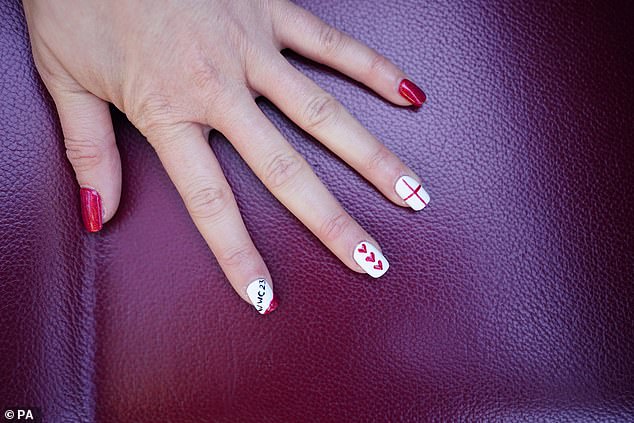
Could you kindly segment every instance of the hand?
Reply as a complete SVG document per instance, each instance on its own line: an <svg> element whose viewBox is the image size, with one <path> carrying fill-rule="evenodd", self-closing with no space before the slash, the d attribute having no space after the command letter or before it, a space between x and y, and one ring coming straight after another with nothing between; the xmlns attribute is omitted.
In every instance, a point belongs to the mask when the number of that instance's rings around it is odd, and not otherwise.
<svg viewBox="0 0 634 423"><path fill-rule="evenodd" d="M276 306L270 273L248 234L229 185L207 141L211 127L223 133L269 190L350 269L377 277L386 272L389 264L378 248L378 243L348 214L315 175L305 160L293 149L253 101L256 96L263 95L300 126L362 174L396 205L422 209L430 199L421 187L419 178L360 124L335 99L287 62L280 52L285 47L330 66L359 81L396 105L421 105L426 97L394 64L365 45L331 27L303 9L285 0L208 0L176 1L164 0L108 1L64 0L48 1L24 0L24 4L36 66L57 107L63 130L67 154L79 181L84 222L89 231L97 231L113 216L119 204L121 185L121 163L115 142L108 102L115 104L148 139L183 199L192 218L237 293L261 313L271 312Z"/></svg>

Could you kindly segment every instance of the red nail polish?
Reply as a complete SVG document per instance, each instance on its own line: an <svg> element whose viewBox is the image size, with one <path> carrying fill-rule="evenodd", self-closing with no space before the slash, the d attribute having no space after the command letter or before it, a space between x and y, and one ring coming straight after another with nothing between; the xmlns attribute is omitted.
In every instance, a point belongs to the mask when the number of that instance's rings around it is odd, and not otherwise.
<svg viewBox="0 0 634 423"><path fill-rule="evenodd" d="M102 221L102 207L100 195L96 190L89 188L80 188L80 196L82 217L85 228L90 232L96 232L102 229L103 222Z"/></svg>
<svg viewBox="0 0 634 423"><path fill-rule="evenodd" d="M277 297L274 296L269 306L265 312L262 314L268 314L274 311L278 306L278 304Z"/></svg>
<svg viewBox="0 0 634 423"><path fill-rule="evenodd" d="M426 100L426 96L424 92L415 84L411 81L407 79L403 79L399 85L399 93L413 105L419 108Z"/></svg>

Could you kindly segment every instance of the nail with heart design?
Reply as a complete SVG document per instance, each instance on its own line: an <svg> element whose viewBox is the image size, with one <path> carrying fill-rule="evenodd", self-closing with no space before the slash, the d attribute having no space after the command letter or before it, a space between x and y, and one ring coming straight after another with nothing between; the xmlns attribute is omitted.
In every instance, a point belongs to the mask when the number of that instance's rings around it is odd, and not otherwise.
<svg viewBox="0 0 634 423"><path fill-rule="evenodd" d="M426 207L430 200L430 196L429 195L416 180L409 176L402 176L397 181L395 185L395 190L400 197L414 210L418 211Z"/></svg>
<svg viewBox="0 0 634 423"><path fill-rule="evenodd" d="M377 278L383 275L389 268L389 263L383 255L375 246L368 242L362 242L356 246L353 255L354 259L364 271L374 278Z"/></svg>
<svg viewBox="0 0 634 423"><path fill-rule="evenodd" d="M265 279L261 278L250 283L247 288L247 294L251 302L260 314L266 314L270 313L276 309L278 305L277 299L275 297L272 289Z"/></svg>

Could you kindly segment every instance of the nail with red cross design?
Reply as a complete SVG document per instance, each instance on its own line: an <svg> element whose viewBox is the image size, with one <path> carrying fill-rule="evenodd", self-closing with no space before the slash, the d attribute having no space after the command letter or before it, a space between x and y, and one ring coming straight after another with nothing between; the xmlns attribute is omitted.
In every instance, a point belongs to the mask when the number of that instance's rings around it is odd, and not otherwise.
<svg viewBox="0 0 634 423"><path fill-rule="evenodd" d="M430 200L430 196L429 195L416 180L408 176L402 176L396 181L395 189L398 195L414 210L418 211L426 207Z"/></svg>
<svg viewBox="0 0 634 423"><path fill-rule="evenodd" d="M389 263L380 251L373 245L367 242L361 242L356 246L353 254L353 258L361 268L373 278L377 278L383 275L389 268Z"/></svg>

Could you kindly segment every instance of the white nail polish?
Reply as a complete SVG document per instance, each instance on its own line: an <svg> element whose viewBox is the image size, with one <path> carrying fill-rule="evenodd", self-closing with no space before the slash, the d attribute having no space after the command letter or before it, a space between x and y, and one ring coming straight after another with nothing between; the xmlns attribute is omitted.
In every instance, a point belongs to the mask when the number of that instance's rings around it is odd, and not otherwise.
<svg viewBox="0 0 634 423"><path fill-rule="evenodd" d="M374 278L377 278L383 275L389 268L389 263L380 251L373 245L367 242L360 242L355 248L353 256L354 259L364 271Z"/></svg>
<svg viewBox="0 0 634 423"><path fill-rule="evenodd" d="M398 195L414 210L418 211L423 209L430 201L430 196L416 180L408 176L402 176L397 181L395 185L395 189Z"/></svg>
<svg viewBox="0 0 634 423"><path fill-rule="evenodd" d="M266 314L272 312L277 306L277 302L274 297L272 289L265 279L257 279L249 284L247 288L247 293L249 298L256 309L261 314Z"/></svg>

